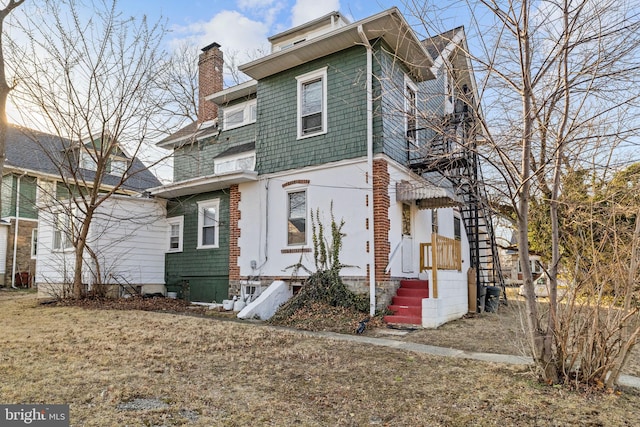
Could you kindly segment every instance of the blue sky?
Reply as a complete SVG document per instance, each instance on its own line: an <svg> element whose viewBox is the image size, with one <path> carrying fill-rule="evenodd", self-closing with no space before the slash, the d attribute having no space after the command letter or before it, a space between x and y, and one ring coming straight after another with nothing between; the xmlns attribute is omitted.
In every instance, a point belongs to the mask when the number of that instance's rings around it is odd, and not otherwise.
<svg viewBox="0 0 640 427"><path fill-rule="evenodd" d="M262 48L265 52L268 46L267 37L338 9L352 21L358 20L395 6L404 12L402 5L397 2L384 0L211 0L180 1L172 0L127 0L119 2L119 6L124 12L139 16L144 14L153 19L164 17L168 22L171 32L167 39L170 46L178 46L182 40L187 40L199 47L203 47L215 41L221 45L225 53L235 52L242 61L243 56ZM444 25L449 28L464 24L459 16L448 18Z"/></svg>

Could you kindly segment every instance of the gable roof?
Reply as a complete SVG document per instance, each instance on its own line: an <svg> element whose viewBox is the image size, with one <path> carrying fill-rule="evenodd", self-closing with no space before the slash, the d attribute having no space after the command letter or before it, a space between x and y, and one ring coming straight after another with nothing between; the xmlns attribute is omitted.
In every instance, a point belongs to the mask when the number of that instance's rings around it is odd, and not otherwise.
<svg viewBox="0 0 640 427"><path fill-rule="evenodd" d="M68 139L15 125L9 124L7 132L6 149L5 172L13 169L56 177L60 177L60 170L55 166L63 161L64 152L78 145ZM133 158L128 178L122 186L123 189L140 192L152 187L158 186L160 182L139 159ZM117 185L120 181L120 177L113 175L106 174L103 179L103 184L109 186ZM83 174L86 180L91 181L95 175L86 169Z"/></svg>
<svg viewBox="0 0 640 427"><path fill-rule="evenodd" d="M436 60L446 48L453 40L456 34L464 27L460 26L424 40L422 42L432 58Z"/></svg>

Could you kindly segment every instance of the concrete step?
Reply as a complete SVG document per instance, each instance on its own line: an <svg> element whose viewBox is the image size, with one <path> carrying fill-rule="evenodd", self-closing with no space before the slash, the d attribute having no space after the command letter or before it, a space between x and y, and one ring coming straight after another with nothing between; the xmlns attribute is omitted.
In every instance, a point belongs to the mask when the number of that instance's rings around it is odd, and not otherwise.
<svg viewBox="0 0 640 427"><path fill-rule="evenodd" d="M384 316L384 320L387 324L394 325L422 325L421 316L408 316L392 315Z"/></svg>
<svg viewBox="0 0 640 427"><path fill-rule="evenodd" d="M405 316L421 316L422 310L421 306L417 306L397 305L391 304L393 305L388 306L388 310L392 311L394 315Z"/></svg>
<svg viewBox="0 0 640 427"><path fill-rule="evenodd" d="M394 296L392 299L392 305L411 306L422 307L422 297L406 296Z"/></svg>
<svg viewBox="0 0 640 427"><path fill-rule="evenodd" d="M397 296L404 297L412 297L427 298L429 297L429 293L428 289L422 289L406 288L402 287L397 290Z"/></svg>
<svg viewBox="0 0 640 427"><path fill-rule="evenodd" d="M400 287L402 288L423 289L427 289L428 291L429 285L429 281L427 280L410 279L400 280Z"/></svg>

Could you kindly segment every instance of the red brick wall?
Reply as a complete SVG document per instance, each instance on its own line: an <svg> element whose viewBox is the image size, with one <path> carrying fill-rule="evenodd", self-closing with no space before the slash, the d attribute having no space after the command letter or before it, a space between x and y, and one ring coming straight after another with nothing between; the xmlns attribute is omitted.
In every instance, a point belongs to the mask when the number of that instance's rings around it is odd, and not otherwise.
<svg viewBox="0 0 640 427"><path fill-rule="evenodd" d="M390 176L388 170L388 166L385 160L379 159L373 161L373 192L374 226L375 258L375 278L376 282L386 281L390 279L389 273L385 273L385 269L388 263L391 248L389 240L390 222L389 218L390 200L388 188L390 183Z"/></svg>
<svg viewBox="0 0 640 427"><path fill-rule="evenodd" d="M238 263L240 252L239 241L240 233L239 222L241 218L241 213L239 209L239 205L241 198L241 194L239 190L239 186L237 184L230 187L229 228L229 280L240 280L240 269Z"/></svg>
<svg viewBox="0 0 640 427"><path fill-rule="evenodd" d="M223 88L223 54L220 50L220 45L214 43L204 48L199 57L198 67L199 79L199 88L198 121L200 123L216 119L218 114L218 109L217 105L210 101L206 101L205 97L222 90Z"/></svg>

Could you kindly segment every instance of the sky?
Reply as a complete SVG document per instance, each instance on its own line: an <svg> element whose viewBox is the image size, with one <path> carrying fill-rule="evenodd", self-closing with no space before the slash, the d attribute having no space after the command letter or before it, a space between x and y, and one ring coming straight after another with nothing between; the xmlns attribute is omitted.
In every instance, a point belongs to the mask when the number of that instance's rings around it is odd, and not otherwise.
<svg viewBox="0 0 640 427"><path fill-rule="evenodd" d="M152 19L166 18L171 31L167 39L169 46L177 46L186 39L200 47L216 42L221 45L225 54L235 52L243 63L251 59L250 54L258 49L268 51L268 37L336 10L341 12L352 22L362 19L395 6L404 12L402 5L398 1L382 0L200 0L187 1L165 0L128 0L120 2L119 6L124 11L136 16L145 15ZM452 17L450 28L463 24L460 17Z"/></svg>

